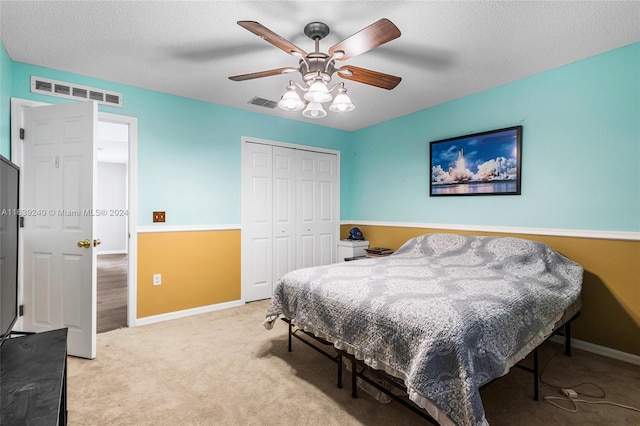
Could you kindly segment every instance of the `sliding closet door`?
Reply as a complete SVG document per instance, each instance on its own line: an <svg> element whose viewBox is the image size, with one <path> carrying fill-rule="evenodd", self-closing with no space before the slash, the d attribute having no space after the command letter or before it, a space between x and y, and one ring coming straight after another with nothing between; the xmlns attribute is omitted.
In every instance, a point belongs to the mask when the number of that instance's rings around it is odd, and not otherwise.
<svg viewBox="0 0 640 426"><path fill-rule="evenodd" d="M273 240L274 266L273 283L275 284L279 278L289 271L296 269L296 254L295 250L296 244L295 238L296 232L296 210L295 199L296 177L295 172L296 150L282 147L274 146L273 151Z"/></svg>
<svg viewBox="0 0 640 426"><path fill-rule="evenodd" d="M297 158L297 184L296 199L298 224L297 225L297 259L296 264L298 268L322 265L335 262L337 257L337 245L338 241L337 227L339 210L337 204L337 188L338 184L337 163L337 155L331 154L299 150Z"/></svg>
<svg viewBox="0 0 640 426"><path fill-rule="evenodd" d="M339 193L338 154L310 151L275 144L245 141L243 145L242 176L242 216L241 279L243 301L249 301L270 298L278 279L288 272L299 268L336 262L339 233Z"/></svg>
<svg viewBox="0 0 640 426"><path fill-rule="evenodd" d="M272 197L273 167L272 146L249 143L244 143L243 148L243 177L241 198L242 210L242 230L241 234L242 254L241 276L243 297L246 301L265 299L272 297L273 267L273 202Z"/></svg>

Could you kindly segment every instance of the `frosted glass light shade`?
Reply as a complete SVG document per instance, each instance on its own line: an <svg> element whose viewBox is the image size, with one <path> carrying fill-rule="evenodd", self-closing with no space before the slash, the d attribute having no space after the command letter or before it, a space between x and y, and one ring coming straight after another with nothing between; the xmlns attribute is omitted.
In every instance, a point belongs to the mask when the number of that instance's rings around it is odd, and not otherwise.
<svg viewBox="0 0 640 426"><path fill-rule="evenodd" d="M289 86L279 102L278 101L278 106L282 109L288 111L295 111L304 108L304 103L298 94L293 86Z"/></svg>
<svg viewBox="0 0 640 426"><path fill-rule="evenodd" d="M330 101L333 98L325 84L320 80L316 80L311 85L307 91L304 95L304 98L310 102L317 103L321 103Z"/></svg>
<svg viewBox="0 0 640 426"><path fill-rule="evenodd" d="M335 98L333 103L330 105L329 110L333 112L347 112L351 111L355 109L355 105L351 101L345 90L340 92Z"/></svg>
<svg viewBox="0 0 640 426"><path fill-rule="evenodd" d="M320 103L313 102L309 102L306 109L302 113L303 116L310 118L322 118L326 116L327 112L325 111Z"/></svg>

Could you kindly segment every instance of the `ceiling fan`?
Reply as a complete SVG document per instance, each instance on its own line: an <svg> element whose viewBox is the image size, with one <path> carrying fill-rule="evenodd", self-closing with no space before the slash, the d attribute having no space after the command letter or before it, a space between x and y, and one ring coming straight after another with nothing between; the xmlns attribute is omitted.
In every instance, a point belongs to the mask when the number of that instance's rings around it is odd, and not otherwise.
<svg viewBox="0 0 640 426"><path fill-rule="evenodd" d="M338 112L352 111L355 107L346 94L346 89L342 81L331 88L327 87L334 73L345 79L389 90L394 88L402 81L399 77L351 65L336 65L336 61L345 61L399 37L401 34L399 30L390 20L383 18L329 48L328 53L324 53L319 50L319 42L330 33L329 25L321 22L311 22L304 27L304 34L315 42L315 50L309 53L255 21L237 21L239 25L280 49L298 58L298 67L285 67L228 77L235 82L270 76L297 72L301 74L304 84L291 81L278 105L285 110L293 111L307 107L303 113L306 117L317 118L327 116L321 104L333 99L331 91L337 90L338 94L329 109ZM298 95L296 89L302 90L306 102L302 101Z"/></svg>

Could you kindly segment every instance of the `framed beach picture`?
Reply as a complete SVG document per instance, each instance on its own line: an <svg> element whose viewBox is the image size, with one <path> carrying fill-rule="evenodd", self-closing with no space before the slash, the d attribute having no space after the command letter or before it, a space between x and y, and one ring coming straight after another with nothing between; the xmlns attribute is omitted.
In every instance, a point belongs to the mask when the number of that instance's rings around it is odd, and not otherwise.
<svg viewBox="0 0 640 426"><path fill-rule="evenodd" d="M430 142L430 196L483 195L521 195L521 170L522 126L500 129Z"/></svg>

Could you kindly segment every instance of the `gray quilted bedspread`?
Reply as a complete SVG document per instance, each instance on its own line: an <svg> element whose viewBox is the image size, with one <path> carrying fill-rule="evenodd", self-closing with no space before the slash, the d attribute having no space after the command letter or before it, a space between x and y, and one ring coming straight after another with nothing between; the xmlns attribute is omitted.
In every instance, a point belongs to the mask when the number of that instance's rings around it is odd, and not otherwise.
<svg viewBox="0 0 640 426"><path fill-rule="evenodd" d="M286 274L277 284L264 324L267 329L281 316L291 319L294 324L332 342L339 349L345 350L375 368L382 369L404 380L410 399L423 407L442 424L471 425L487 424L479 392L480 386L506 373L549 335L566 308L579 301L584 268L542 243L518 238L470 236L451 234L427 234L409 240L391 256L365 259L297 270Z"/></svg>

